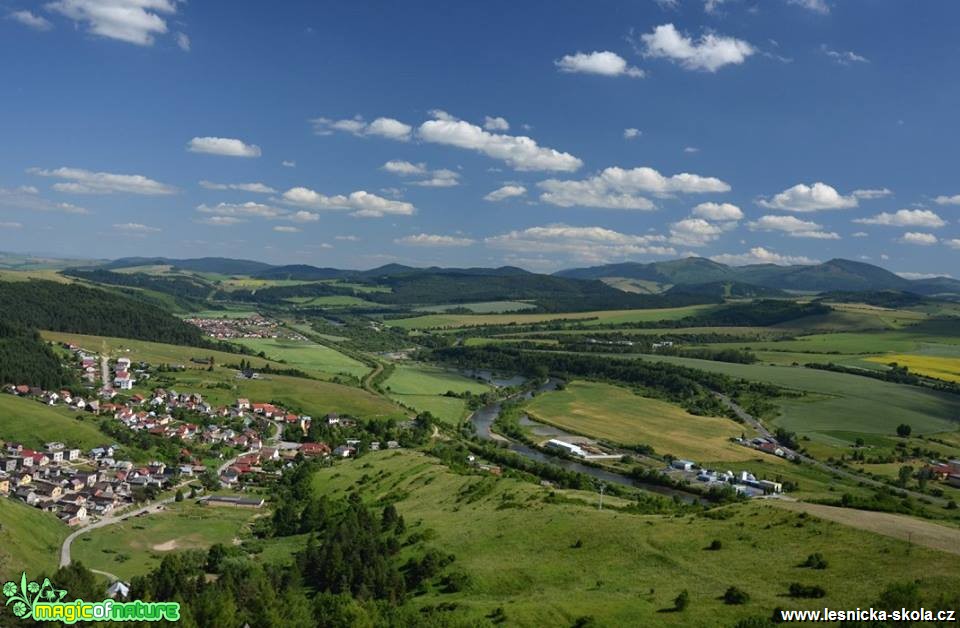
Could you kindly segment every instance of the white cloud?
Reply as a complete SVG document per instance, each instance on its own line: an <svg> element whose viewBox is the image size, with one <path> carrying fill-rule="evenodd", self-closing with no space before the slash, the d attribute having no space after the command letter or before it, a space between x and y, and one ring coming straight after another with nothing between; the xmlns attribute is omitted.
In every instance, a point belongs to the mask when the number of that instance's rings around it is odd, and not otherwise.
<svg viewBox="0 0 960 628"><path fill-rule="evenodd" d="M256 193L269 194L277 193L275 189L262 183L257 182L245 183L232 183L224 184L202 180L198 183L203 188L211 190L233 190Z"/></svg>
<svg viewBox="0 0 960 628"><path fill-rule="evenodd" d="M420 233L422 234L413 235L395 239L394 242L398 244L427 247L460 247L469 246L475 243L475 240L468 238Z"/></svg>
<svg viewBox="0 0 960 628"><path fill-rule="evenodd" d="M299 210L288 215L288 219L295 222L315 222L319 220L319 216L318 214L303 210Z"/></svg>
<svg viewBox="0 0 960 628"><path fill-rule="evenodd" d="M223 216L251 216L267 218L275 218L280 217L286 214L286 210L254 202L236 203L225 203L221 202L214 206L209 206L205 204L201 204L196 208L198 212Z"/></svg>
<svg viewBox="0 0 960 628"><path fill-rule="evenodd" d="M85 214L89 213L88 209L68 203L52 201L39 195L39 190L32 186L22 186L12 189L0 188L0 207L10 207L32 211L53 212L59 212L75 214Z"/></svg>
<svg viewBox="0 0 960 628"><path fill-rule="evenodd" d="M424 180L413 182L413 185L425 187L433 187L437 188L452 187L459 185L460 174L454 171L447 169L438 169L432 171L429 178Z"/></svg>
<svg viewBox="0 0 960 628"><path fill-rule="evenodd" d="M928 273L906 272L896 272L895 274L903 278L910 280L917 280L939 278L944 277L951 278L951 275L942 273Z"/></svg>
<svg viewBox="0 0 960 628"><path fill-rule="evenodd" d="M184 33L180 32L176 36L176 41L179 48L188 53L191 49L191 41L188 35Z"/></svg>
<svg viewBox="0 0 960 628"><path fill-rule="evenodd" d="M723 233L724 229L701 218L687 218L670 225L670 242L674 244L686 246L703 246L710 242L715 240Z"/></svg>
<svg viewBox="0 0 960 628"><path fill-rule="evenodd" d="M953 239L945 240L944 242L947 246L951 248L960 250L960 239L955 238Z"/></svg>
<svg viewBox="0 0 960 628"><path fill-rule="evenodd" d="M809 265L818 263L820 261L803 256L795 256L783 255L769 249L762 247L752 247L748 253L740 254L724 254L712 256L710 259L722 263L737 266L756 264L797 265Z"/></svg>
<svg viewBox="0 0 960 628"><path fill-rule="evenodd" d="M408 161L400 160L392 160L385 163L381 169L394 174L405 175L421 175L426 173L427 169L425 163L419 163L415 164Z"/></svg>
<svg viewBox="0 0 960 628"><path fill-rule="evenodd" d="M679 7L679 0L654 0L659 7L664 10L677 10Z"/></svg>
<svg viewBox="0 0 960 628"><path fill-rule="evenodd" d="M704 0L704 11L708 13L713 13L717 11L727 0Z"/></svg>
<svg viewBox="0 0 960 628"><path fill-rule="evenodd" d="M601 227L578 227L561 224L516 230L500 235L486 238L484 242L487 246L526 255L560 255L583 263L599 263L641 255L667 256L676 254L676 250L667 245L667 237L660 235L629 235Z"/></svg>
<svg viewBox="0 0 960 628"><path fill-rule="evenodd" d="M879 189L859 189L855 190L851 193L855 198L868 200L891 196L893 194L892 190L885 188L881 188Z"/></svg>
<svg viewBox="0 0 960 628"><path fill-rule="evenodd" d="M359 237L352 235L337 235L334 239L341 241L348 241L352 242L359 241Z"/></svg>
<svg viewBox="0 0 960 628"><path fill-rule="evenodd" d="M869 234L865 232L861 231L852 234L852 237L857 238L864 238L869 237Z"/></svg>
<svg viewBox="0 0 960 628"><path fill-rule="evenodd" d="M295 168L296 166L296 162L291 160L283 160L280 164L284 167L291 168Z"/></svg>
<svg viewBox="0 0 960 628"><path fill-rule="evenodd" d="M476 151L495 159L502 160L517 170L532 171L574 171L582 167L582 161L575 156L552 149L540 146L530 137L490 133L480 127L461 120L435 119L423 123L419 129L419 137L427 142L448 145Z"/></svg>
<svg viewBox="0 0 960 628"><path fill-rule="evenodd" d="M795 5L820 14L827 14L830 12L830 8L826 1L827 0L787 0L787 4Z"/></svg>
<svg viewBox="0 0 960 628"><path fill-rule="evenodd" d="M22 223L16 222L0 222L0 229L19 229L23 227Z"/></svg>
<svg viewBox="0 0 960 628"><path fill-rule="evenodd" d="M667 177L652 168L644 167L629 169L609 167L592 177L582 180L563 180L551 179L540 182L539 187L544 190L539 198L544 202L564 207L579 206L614 209L650 210L656 208L652 202L639 194L648 193L660 196L668 196L678 193L728 192L731 188L728 184L716 178L687 173L683 173Z"/></svg>
<svg viewBox="0 0 960 628"><path fill-rule="evenodd" d="M59 13L72 20L85 24L88 30L95 35L143 46L153 45L155 36L167 33L167 24L161 14L172 15L176 13L178 1L174 0L56 0L45 5L47 9Z"/></svg>
<svg viewBox="0 0 960 628"><path fill-rule="evenodd" d="M28 10L12 11L8 16L9 18L39 31L50 31L53 27L52 23L44 17L37 15Z"/></svg>
<svg viewBox="0 0 960 628"><path fill-rule="evenodd" d="M822 210L852 208L858 206L858 198L855 193L845 196L841 195L836 189L822 182L818 182L811 185L798 184L776 195L770 199L761 199L756 202L766 208L800 212L810 212Z"/></svg>
<svg viewBox="0 0 960 628"><path fill-rule="evenodd" d="M825 44L821 44L820 50L832 60L840 65L850 65L854 63L869 63L868 59L852 51L841 51L832 49Z"/></svg>
<svg viewBox="0 0 960 628"><path fill-rule="evenodd" d="M484 121L484 129L491 131L506 131L510 129L509 121L502 117L497 117L485 116Z"/></svg>
<svg viewBox="0 0 960 628"><path fill-rule="evenodd" d="M315 135L328 135L335 131L340 131L359 136L374 136L401 141L409 141L412 130L411 126L392 118L379 117L368 124L360 115L350 119L334 120L322 117L311 120Z"/></svg>
<svg viewBox="0 0 960 628"><path fill-rule="evenodd" d="M509 184L501 187L489 193L483 197L485 201L496 202L501 201L506 199L525 195L527 190L523 185Z"/></svg>
<svg viewBox="0 0 960 628"><path fill-rule="evenodd" d="M744 215L741 209L736 205L729 203L704 202L694 207L692 211L693 215L710 220L719 221L735 221L743 219Z"/></svg>
<svg viewBox="0 0 960 628"><path fill-rule="evenodd" d="M274 226L272 230L276 232L287 233L296 233L301 232L301 228L290 226Z"/></svg>
<svg viewBox="0 0 960 628"><path fill-rule="evenodd" d="M899 241L906 244L926 246L937 244L938 238L933 234L918 232L906 232Z"/></svg>
<svg viewBox="0 0 960 628"><path fill-rule="evenodd" d="M245 222L247 220L233 216L226 216L216 215L204 218L197 221L196 222L213 226L231 226Z"/></svg>
<svg viewBox="0 0 960 628"><path fill-rule="evenodd" d="M635 128L626 128L623 132L624 139L631 140L639 137L643 134L639 129Z"/></svg>
<svg viewBox="0 0 960 628"><path fill-rule="evenodd" d="M136 234L144 234L162 231L159 228L153 227L138 223L129 222L129 223L116 224L112 225L115 230L127 233Z"/></svg>
<svg viewBox="0 0 960 628"><path fill-rule="evenodd" d="M672 23L655 27L652 33L644 34L640 37L644 45L644 55L648 57L666 58L678 63L686 69L714 72L724 66L741 64L756 51L751 44L743 40L707 32L697 41L678 32Z"/></svg>
<svg viewBox="0 0 960 628"><path fill-rule="evenodd" d="M352 210L352 215L358 217L382 217L386 215L413 215L416 210L412 204L407 202L389 200L361 190L353 192L347 196L341 195L327 196L305 187L294 187L282 194L283 201L289 204L312 209L339 209Z"/></svg>
<svg viewBox="0 0 960 628"><path fill-rule="evenodd" d="M635 78L642 78L645 73L641 69L629 66L626 61L618 54L608 51L596 51L589 53L578 52L575 54L567 55L554 62L561 72L574 73L594 74L612 77L619 76L627 76Z"/></svg>
<svg viewBox="0 0 960 628"><path fill-rule="evenodd" d="M854 223L874 225L901 227L941 228L947 224L942 218L933 211L918 209L914 210L902 209L894 213L884 212L871 217L852 220Z"/></svg>
<svg viewBox="0 0 960 628"><path fill-rule="evenodd" d="M767 215L747 224L752 231L781 231L792 237L818 239L841 239L837 233L824 231L822 225L814 222L801 220L793 216L781 216Z"/></svg>
<svg viewBox="0 0 960 628"><path fill-rule="evenodd" d="M187 148L188 152L211 154L225 156L250 158L261 156L261 150L259 146L246 143L238 139L213 137L194 137L189 142Z"/></svg>
<svg viewBox="0 0 960 628"><path fill-rule="evenodd" d="M960 194L950 196L942 195L938 196L934 199L937 204L944 205L960 205Z"/></svg>
<svg viewBox="0 0 960 628"><path fill-rule="evenodd" d="M696 147L690 146L688 146L683 149L683 152L690 154L694 154L700 152L700 149Z"/></svg>
<svg viewBox="0 0 960 628"><path fill-rule="evenodd" d="M52 170L34 168L28 169L29 173L40 176L66 179L68 183L56 183L53 187L56 191L75 193L96 194L127 193L145 195L167 195L177 193L177 188L156 181L139 174L134 175L118 174L103 172L94 172L78 168L63 167Z"/></svg>

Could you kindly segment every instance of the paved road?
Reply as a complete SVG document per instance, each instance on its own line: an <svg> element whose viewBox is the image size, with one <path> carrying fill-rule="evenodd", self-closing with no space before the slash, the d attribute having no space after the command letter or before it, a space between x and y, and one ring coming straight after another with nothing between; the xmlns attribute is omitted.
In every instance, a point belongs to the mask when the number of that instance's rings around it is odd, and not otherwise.
<svg viewBox="0 0 960 628"><path fill-rule="evenodd" d="M916 499L924 499L941 506L947 506L948 500L906 489L891 486L885 482L879 481L864 475L833 466L821 461L789 449L780 444L780 446L803 462L807 463L833 475L849 479L876 487L895 488L895 490L903 492ZM774 435L757 419L751 415L725 395L715 393L720 400L733 410L736 415L759 432L763 437L776 440Z"/></svg>

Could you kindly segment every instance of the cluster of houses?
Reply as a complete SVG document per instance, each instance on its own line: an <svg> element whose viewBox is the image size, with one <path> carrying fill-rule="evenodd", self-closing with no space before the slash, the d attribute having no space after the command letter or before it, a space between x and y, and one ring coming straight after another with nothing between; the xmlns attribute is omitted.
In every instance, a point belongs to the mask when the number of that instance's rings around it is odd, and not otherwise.
<svg viewBox="0 0 960 628"><path fill-rule="evenodd" d="M84 452L77 448L71 448L59 442L47 442L42 451L30 449L17 442L6 442L0 450L0 493L54 514L70 526L83 524L91 516L102 516L131 502L134 488L152 486L162 488L169 487L177 471L156 460L145 465L137 465L129 461L115 460L116 445L103 445Z"/></svg>
<svg viewBox="0 0 960 628"><path fill-rule="evenodd" d="M960 459L954 459L947 462L938 463L927 466L925 469L929 474L931 478L941 481L953 487L960 488Z"/></svg>
<svg viewBox="0 0 960 628"><path fill-rule="evenodd" d="M737 443L757 450L768 454L773 455L790 460L794 459L795 455L792 451L779 445L773 438L758 437L747 439L738 437L733 439Z"/></svg>
<svg viewBox="0 0 960 628"><path fill-rule="evenodd" d="M712 470L700 467L693 461L680 459L671 460L668 470L668 474L677 475L689 480L694 479L707 485L720 487L731 486L738 493L753 497L768 494L778 494L783 492L782 483L773 481L756 479L755 475L743 469L738 473L729 470L723 471Z"/></svg>
<svg viewBox="0 0 960 628"><path fill-rule="evenodd" d="M246 318L189 318L184 321L199 328L208 336L219 339L266 338L287 338L295 340L306 341L304 337L283 327L277 322L258 315L254 315Z"/></svg>

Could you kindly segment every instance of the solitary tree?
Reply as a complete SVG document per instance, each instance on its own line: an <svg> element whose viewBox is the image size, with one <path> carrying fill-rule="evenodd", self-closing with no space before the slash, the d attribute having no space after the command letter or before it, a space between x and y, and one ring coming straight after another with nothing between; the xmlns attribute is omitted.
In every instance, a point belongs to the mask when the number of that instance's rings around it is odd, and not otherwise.
<svg viewBox="0 0 960 628"><path fill-rule="evenodd" d="M898 436L905 438L910 436L912 429L909 424L901 424L897 426L896 432Z"/></svg>

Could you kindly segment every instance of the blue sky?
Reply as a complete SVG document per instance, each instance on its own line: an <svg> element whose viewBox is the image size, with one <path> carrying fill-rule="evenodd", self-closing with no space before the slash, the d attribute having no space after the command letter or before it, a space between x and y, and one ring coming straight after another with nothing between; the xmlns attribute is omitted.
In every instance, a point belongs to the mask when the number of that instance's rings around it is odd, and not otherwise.
<svg viewBox="0 0 960 628"><path fill-rule="evenodd" d="M949 274L960 256L960 180L956 152L960 98L960 41L954 36L960 5L946 0L914 3L873 0L662 0L506 2L179 2L175 0L0 0L0 235L0 250L89 257L214 255L346 267L370 267L389 262L452 265L518 265L539 271L622 260L650 261L694 254L732 263L804 263L838 257L867 260L904 273Z"/></svg>

